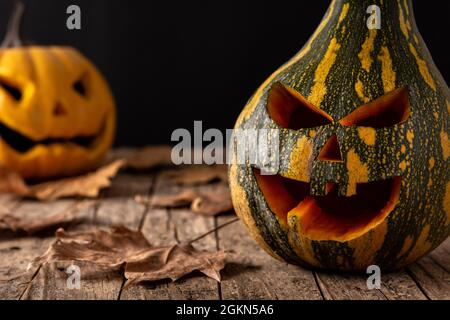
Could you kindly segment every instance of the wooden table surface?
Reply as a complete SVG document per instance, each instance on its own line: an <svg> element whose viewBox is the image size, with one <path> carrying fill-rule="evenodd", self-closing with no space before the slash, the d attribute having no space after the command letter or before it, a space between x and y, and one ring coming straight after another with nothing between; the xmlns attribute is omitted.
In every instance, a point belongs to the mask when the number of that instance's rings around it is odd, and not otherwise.
<svg viewBox="0 0 450 320"><path fill-rule="evenodd" d="M68 289L66 285L66 275L57 264L45 266L25 278L15 276L23 274L32 259L44 253L53 240L54 230L35 236L0 231L0 278L8 277L13 280L0 282L0 299L7 299L224 299L380 299L450 299L450 239L433 252L416 263L396 273L382 274L382 285L380 290L368 290L366 284L367 275L356 275L329 273L308 270L276 261L260 249L247 233L240 221L215 232L194 244L197 248L211 250L224 249L231 250L227 265L223 271L221 284L195 273L176 282L164 281L141 284L125 288L123 276L118 272L88 273L81 267L81 289ZM143 174L122 173L114 179L112 187L104 191L95 206L84 209L83 222L66 226L67 231L89 230L95 227L107 227L113 225L122 225L135 230L141 230L153 245L165 245L192 239L236 217L232 215L213 217L198 216L185 209L155 209L134 201L135 195L153 195L166 192L170 188L158 172ZM46 203L19 199L3 194L0 198L0 205L20 215L39 217L60 212L77 205L80 200L69 199Z"/></svg>

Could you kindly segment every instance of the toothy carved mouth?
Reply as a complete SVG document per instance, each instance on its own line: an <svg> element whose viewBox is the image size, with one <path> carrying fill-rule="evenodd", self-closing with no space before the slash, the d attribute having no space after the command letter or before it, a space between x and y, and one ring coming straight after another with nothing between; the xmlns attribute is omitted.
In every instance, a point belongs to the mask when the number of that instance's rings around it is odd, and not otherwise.
<svg viewBox="0 0 450 320"><path fill-rule="evenodd" d="M94 143L96 139L102 135L105 129L105 125L103 125L99 133L94 135L88 136L79 136L69 139L64 139L54 138L37 141L33 140L10 128L3 123L0 122L0 138L10 146L20 153L26 153L34 147L38 145L44 145L48 146L54 144L73 144L81 146L85 148L90 148Z"/></svg>
<svg viewBox="0 0 450 320"><path fill-rule="evenodd" d="M367 232L386 219L389 214L393 211L399 199L401 180L398 176L387 180L358 184L356 195L348 197L337 196L337 185L331 185L326 196L316 196L310 195L310 184L285 178L279 175L261 175L259 170L254 169L254 174L260 189L271 211L282 221L286 224L291 217L296 216L298 221L299 231L303 236L313 240L323 240L346 241L356 238Z"/></svg>

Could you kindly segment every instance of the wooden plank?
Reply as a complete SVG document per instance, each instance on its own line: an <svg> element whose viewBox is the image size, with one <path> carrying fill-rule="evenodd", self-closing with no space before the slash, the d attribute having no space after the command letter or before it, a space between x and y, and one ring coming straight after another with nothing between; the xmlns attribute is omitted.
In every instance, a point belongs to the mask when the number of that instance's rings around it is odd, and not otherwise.
<svg viewBox="0 0 450 320"><path fill-rule="evenodd" d="M214 227L214 218L198 216L185 209L167 210L169 209L150 209L147 214L143 226L142 231L152 244L156 246L174 244L191 240L213 229ZM202 275L197 274L186 276L174 283L168 280L151 283L140 284L124 289L121 294L121 299L128 300L134 299L143 300L171 299L186 300L219 299L218 286L217 282ZM217 245L215 235L211 234L195 243L194 246L199 249L214 251L217 249ZM155 193L179 192L182 188L167 185L167 181L159 179L156 188Z"/></svg>
<svg viewBox="0 0 450 320"><path fill-rule="evenodd" d="M226 268L222 271L223 281L220 285L213 280L198 274L188 276L175 283L168 281L141 284L124 289L122 275L117 272L100 272L91 266L77 263L81 268L81 290L70 290L67 286L67 275L64 271L69 264L54 264L26 273L26 268L32 259L42 254L54 240L52 231L29 237L4 231L0 235L0 279L10 278L12 281L0 281L0 299L196 299L379 299L450 299L450 239L433 252L404 270L398 272L382 274L382 286L380 290L368 290L366 284L367 276L322 272L314 272L273 260L251 239L241 223L237 222L216 232L195 243L196 248L209 250L224 249L231 250ZM148 195L154 186L157 193L177 192L183 189L169 184L161 178L155 187L152 183L154 177L150 175L121 174L115 179L111 188L104 192L95 207L86 208L79 215L85 219L83 224L70 224L67 229L71 231L88 230L98 226L105 228L112 225L124 225L135 230L142 230L153 245L167 245L192 239L234 218L234 216L224 216L216 219L198 216L185 209L170 210L154 209L134 201L135 194ZM61 212L79 204L79 200L60 200L49 203L22 201L14 196L0 195L0 207L18 216L38 218Z"/></svg>
<svg viewBox="0 0 450 320"><path fill-rule="evenodd" d="M188 210L182 209L173 210L165 209L149 209L143 225L142 231L152 244L156 246L174 244L189 240L210 230L214 227L214 219L202 217L195 215ZM154 283L139 284L124 290L121 295L121 299L127 300L132 299L198 299L218 299L218 293L217 284L211 279L207 279L203 277L192 277L188 276L174 283L170 283L170 281L162 281ZM154 195L180 192L185 188L170 184L168 179L160 176L155 183ZM194 244L201 249L212 250L216 250L217 246L214 234L210 235Z"/></svg>
<svg viewBox="0 0 450 320"><path fill-rule="evenodd" d="M233 299L247 300L252 299L260 300L265 299L273 299L300 300L304 299L313 300L323 299L317 286L312 272L305 269L275 260L262 250L251 238L240 221L218 231L218 242L220 248L233 251L230 255L228 264L223 272L223 280L221 284L221 295L224 300ZM218 225L220 225L235 217L222 217L218 218Z"/></svg>
<svg viewBox="0 0 450 320"><path fill-rule="evenodd" d="M326 300L385 300L386 298L380 290L369 290L366 283L367 277L361 275L332 273L324 272L316 272L317 281Z"/></svg>
<svg viewBox="0 0 450 320"><path fill-rule="evenodd" d="M134 200L135 195L142 195L147 196L150 191L153 178L152 176L143 174L138 175L122 174L115 179L112 187L105 192L100 205L96 213L96 225L105 227L117 225L121 225L137 231L140 227L147 206L139 203Z"/></svg>
<svg viewBox="0 0 450 320"><path fill-rule="evenodd" d="M44 253L53 240L51 238L33 237L25 237L14 234L14 237L0 243L0 250L2 257L0 263L1 277L15 279L7 282L0 282L0 296L4 299L19 299L27 289L30 281L35 277L36 269L27 270L29 263L36 257ZM43 217L67 211L75 205L75 201L71 200L63 200L51 203L42 203L34 201L27 201L17 202L11 210L11 214L18 217L23 217L35 219L39 219Z"/></svg>
<svg viewBox="0 0 450 320"><path fill-rule="evenodd" d="M370 299L411 300L440 299L450 299L450 275L448 269L450 265L450 240L448 240L433 252L404 270L391 273L386 273L381 275L382 285L380 290L369 290L366 285L367 275L355 275L332 273L318 273L319 283L326 299L361 299L365 300Z"/></svg>
<svg viewBox="0 0 450 320"><path fill-rule="evenodd" d="M316 274L318 282L324 296L328 300L415 300L425 300L426 296L422 293L420 289L404 270L392 273L381 274L381 289L368 289L367 284L367 279L369 275L345 273L317 272Z"/></svg>
<svg viewBox="0 0 450 320"><path fill-rule="evenodd" d="M389 273L382 275L382 280L381 291L387 299L392 300L427 300L427 297L417 285L413 279L409 275L406 270L402 270L397 272Z"/></svg>
<svg viewBox="0 0 450 320"><path fill-rule="evenodd" d="M42 239L34 237L28 238L19 238L0 242L0 280L0 300L18 300L27 288L29 283L34 276L36 270L26 271L29 264L35 257L44 253L51 241L47 239Z"/></svg>
<svg viewBox="0 0 450 320"><path fill-rule="evenodd" d="M436 300L450 300L450 274L449 270L450 266L450 239L447 239L444 243L430 254L408 267L411 276L429 299Z"/></svg>
<svg viewBox="0 0 450 320"><path fill-rule="evenodd" d="M81 289L70 289L67 285L67 274L63 271L71 264L64 264L60 263L47 265L41 269L35 278L24 296L27 299L73 300L96 299L117 299L120 293L124 280L122 275L117 272L101 271L97 267L77 262L75 265L79 266L81 270ZM115 179L111 188L107 191L103 193L96 210L92 210L89 214L93 223L89 225L81 225L74 228L69 228L69 231L88 230L99 226L106 227L118 224L137 230L146 209L145 206L137 203L133 199L134 194L148 194L152 181L151 177L147 175L142 175L138 177L133 175L121 175Z"/></svg>
<svg viewBox="0 0 450 320"><path fill-rule="evenodd" d="M70 290L67 286L67 274L63 271L72 263L59 263L57 264L51 264L41 267L25 291L21 299L32 300L52 300L68 298L75 299L81 299L85 297L87 290ZM62 210L67 210L72 206L78 205L76 200L59 200L51 203L41 203L37 202L31 203L27 203L26 207L31 211L36 211L36 209L44 210L48 213L56 213ZM95 210L95 206L90 206L82 209L81 216L88 221L92 221ZM34 252L35 257L43 253L54 242L54 238L51 233L45 240L45 248L40 252ZM74 231L84 228L84 224L76 224L66 227L67 230ZM81 275L83 278L83 270ZM87 282L83 281L83 285Z"/></svg>
<svg viewBox="0 0 450 320"><path fill-rule="evenodd" d="M20 204L21 200L20 198L12 194L0 194L0 205L1 209L0 214L7 213L15 208Z"/></svg>

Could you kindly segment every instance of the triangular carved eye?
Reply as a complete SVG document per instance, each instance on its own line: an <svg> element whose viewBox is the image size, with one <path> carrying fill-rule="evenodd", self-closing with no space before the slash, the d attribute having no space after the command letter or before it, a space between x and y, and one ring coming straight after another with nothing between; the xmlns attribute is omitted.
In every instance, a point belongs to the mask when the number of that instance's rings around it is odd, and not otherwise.
<svg viewBox="0 0 450 320"><path fill-rule="evenodd" d="M376 128L381 128L395 126L393 125L404 123L410 117L410 107L407 88L400 88L365 105L358 108L339 122L345 126L360 126Z"/></svg>
<svg viewBox="0 0 450 320"><path fill-rule="evenodd" d="M326 113L309 103L303 96L293 89L280 83L274 84L269 93L267 108L269 114L273 121L283 128L297 130L305 128L311 128L326 125L332 123L333 119Z"/></svg>

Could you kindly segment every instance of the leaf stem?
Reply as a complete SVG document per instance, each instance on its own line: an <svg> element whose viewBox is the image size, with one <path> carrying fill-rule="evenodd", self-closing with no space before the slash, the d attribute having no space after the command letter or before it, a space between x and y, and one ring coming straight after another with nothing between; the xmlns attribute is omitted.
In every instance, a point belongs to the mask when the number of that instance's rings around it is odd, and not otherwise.
<svg viewBox="0 0 450 320"><path fill-rule="evenodd" d="M220 225L204 234L198 237L193 240L189 241L188 244L191 244L198 241L215 232L225 227L235 223L241 219L237 218Z"/></svg>

